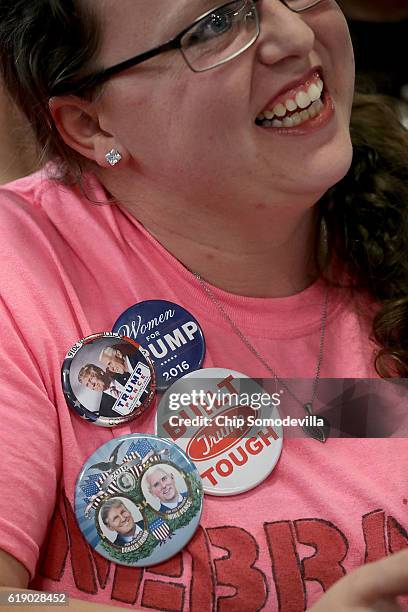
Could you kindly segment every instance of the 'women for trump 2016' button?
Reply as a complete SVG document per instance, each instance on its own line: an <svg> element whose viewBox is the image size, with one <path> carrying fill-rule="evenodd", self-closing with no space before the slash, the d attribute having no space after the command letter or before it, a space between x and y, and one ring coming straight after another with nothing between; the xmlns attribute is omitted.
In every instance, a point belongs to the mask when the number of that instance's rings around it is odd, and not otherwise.
<svg viewBox="0 0 408 612"><path fill-rule="evenodd" d="M91 546L99 553L111 561L130 566L148 566L162 562L176 554L188 543L198 527L202 511L203 495L201 480L194 465L180 448L173 443L148 434L131 434L111 440L100 447L86 462L78 478L75 496L75 512L79 526Z"/></svg>
<svg viewBox="0 0 408 612"><path fill-rule="evenodd" d="M131 338L147 349L155 368L157 378L156 383L158 390L165 390L175 381L187 373L194 371L201 367L204 358L205 350L204 336L199 324L193 315L179 305L171 302L160 300L147 300L134 305L122 313L112 328L114 332Z"/></svg>

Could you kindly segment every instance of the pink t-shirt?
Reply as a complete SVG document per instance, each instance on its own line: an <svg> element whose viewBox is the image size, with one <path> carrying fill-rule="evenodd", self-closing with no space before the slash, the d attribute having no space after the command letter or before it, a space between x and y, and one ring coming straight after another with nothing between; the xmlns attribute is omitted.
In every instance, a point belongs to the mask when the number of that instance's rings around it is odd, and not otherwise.
<svg viewBox="0 0 408 612"><path fill-rule="evenodd" d="M408 445L406 439L331 439L324 445L312 439L286 439L278 466L260 486L242 495L224 498L206 496L199 530L183 552L163 564L144 569L113 565L90 549L76 524L73 507L76 478L85 460L104 442L132 431L153 432L154 407L144 418L111 430L90 425L68 410L61 388L60 371L65 353L77 340L95 332L111 330L115 320L128 307L143 300L160 299L179 303L199 320L207 341L204 367L226 367L258 378L270 375L220 315L193 275L168 253L130 214L117 206L90 203L78 189L58 186L40 173L2 189L0 205L1 384L0 485L0 547L18 559L29 570L33 588L68 592L72 597L103 603L157 610L204 612L214 610L299 612L311 606L336 580L357 566L408 546ZM323 291L319 282L297 295L278 299L255 299L213 290L218 299L250 341L282 377L314 378L319 347ZM374 377L367 326L356 314L347 290L330 290L322 377ZM103 202L107 198L102 188L92 182L92 199Z"/></svg>

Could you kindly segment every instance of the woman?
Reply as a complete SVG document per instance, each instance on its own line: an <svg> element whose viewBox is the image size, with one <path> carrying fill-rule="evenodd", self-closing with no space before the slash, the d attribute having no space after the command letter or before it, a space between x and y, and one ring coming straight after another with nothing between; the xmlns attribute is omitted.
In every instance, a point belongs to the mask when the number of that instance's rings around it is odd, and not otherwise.
<svg viewBox="0 0 408 612"><path fill-rule="evenodd" d="M315 2L239 1L213 9L214 2L182 1L163 7L161 0L146 0L136 6L132 0L90 2L0 0L1 58L8 86L34 125L39 141L64 178L65 184L37 174L2 192L2 242L6 264L2 271L2 314L7 380L2 383L4 415L1 439L7 473L0 504L3 585L70 591L73 609L82 610L79 600L152 609L302 610L320 600L312 610L373 610L408 592L407 551L354 571L364 561L375 561L406 546L406 461L408 452L405 440L330 440L324 445L309 439L288 441L278 466L264 483L239 497L207 498L200 529L184 553L149 571L110 566L88 548L76 525L72 509L76 478L86 458L113 433L94 428L69 413L58 380L64 353L81 337L110 328L120 313L134 303L154 298L182 304L200 321L207 341L205 367L227 366L252 376L310 377L310 400L320 377L370 377L378 371L399 375L407 373L406 334L406 228L402 155L394 172L388 166L407 144L392 114L386 121L393 149L384 160L367 137L375 133L375 115L368 132L357 127L355 162L346 179L331 190L348 172L352 159L349 123L353 93L353 55L345 21L334 0ZM153 413L114 430L114 436L153 429ZM170 49L121 64L176 37L182 31L181 50ZM333 282L327 284L320 273L321 266ZM374 314L375 345L370 338Z"/></svg>

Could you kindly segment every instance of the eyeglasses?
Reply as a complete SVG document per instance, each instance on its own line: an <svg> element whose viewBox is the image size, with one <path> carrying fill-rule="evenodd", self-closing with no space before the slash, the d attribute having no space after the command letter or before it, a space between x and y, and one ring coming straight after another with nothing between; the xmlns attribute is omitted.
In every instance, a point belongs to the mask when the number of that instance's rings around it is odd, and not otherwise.
<svg viewBox="0 0 408 612"><path fill-rule="evenodd" d="M260 20L257 6L258 0L235 0L209 11L197 19L174 38L157 47L88 76L76 82L67 82L61 78L52 86L52 96L70 93L79 93L104 82L111 77L148 60L162 53L179 49L185 61L191 70L198 73L207 71L222 65L237 57L255 43L260 33ZM283 4L293 12L301 13L319 4L323 0L280 0Z"/></svg>

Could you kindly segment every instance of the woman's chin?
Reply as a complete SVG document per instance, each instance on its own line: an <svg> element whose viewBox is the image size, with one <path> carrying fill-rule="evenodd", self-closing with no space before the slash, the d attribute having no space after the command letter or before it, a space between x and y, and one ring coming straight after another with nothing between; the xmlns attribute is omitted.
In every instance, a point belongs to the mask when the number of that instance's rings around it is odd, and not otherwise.
<svg viewBox="0 0 408 612"><path fill-rule="evenodd" d="M303 193L318 193L323 194L337 183L342 180L349 170L352 163L353 155L353 150L351 140L346 146L340 147L330 154L327 150L313 160L309 159L302 168L302 189Z"/></svg>

